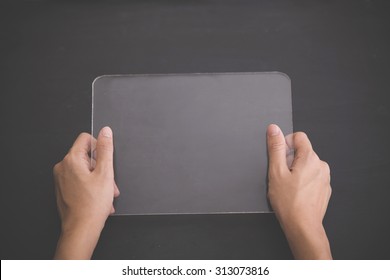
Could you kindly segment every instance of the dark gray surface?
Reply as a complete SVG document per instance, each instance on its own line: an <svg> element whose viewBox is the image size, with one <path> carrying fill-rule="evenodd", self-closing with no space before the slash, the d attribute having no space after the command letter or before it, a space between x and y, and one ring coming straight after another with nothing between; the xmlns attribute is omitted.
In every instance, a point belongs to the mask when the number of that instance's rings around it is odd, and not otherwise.
<svg viewBox="0 0 390 280"><path fill-rule="evenodd" d="M288 73L292 81L294 120L294 129L308 132L317 153L331 165L333 194L325 220L325 224L335 259L390 259L389 199L390 195L389 109L390 22L388 1L245 1L132 1L109 3L45 3L37 1L26 4L0 4L1 38L0 51L2 96L0 105L1 127L1 258L34 259L52 258L59 231L59 223L56 211L51 167L63 157L78 134L90 130L91 83L95 77L108 73L162 73L280 71ZM274 214L248 215L136 217L116 217L108 219L94 258L203 258L276 259L292 258Z"/></svg>
<svg viewBox="0 0 390 280"><path fill-rule="evenodd" d="M116 215L143 214L207 214L230 213L267 213L271 212L267 197L267 161L266 130L269 123L278 123L285 134L292 134L291 80L283 73L273 72L261 73L234 73L192 74L101 76L94 80L92 88L93 94L92 130L95 138L103 126L110 126L114 133L115 180L120 189L121 194L115 201Z"/></svg>

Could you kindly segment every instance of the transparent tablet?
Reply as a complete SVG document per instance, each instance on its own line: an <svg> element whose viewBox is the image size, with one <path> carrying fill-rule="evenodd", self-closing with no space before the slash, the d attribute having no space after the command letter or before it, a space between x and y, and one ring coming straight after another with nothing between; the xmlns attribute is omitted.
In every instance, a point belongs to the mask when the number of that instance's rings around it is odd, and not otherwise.
<svg viewBox="0 0 390 280"><path fill-rule="evenodd" d="M277 123L286 135L293 132L292 115L291 82L287 75L277 72L258 73L159 74L155 75L109 75L96 78L93 83L92 114L92 134L96 137L102 127L109 126L113 129L115 150L114 155L115 178L121 194L115 201L116 215L153 214L197 214L220 213L254 213L271 211L267 198L267 164L266 129L269 123Z"/></svg>

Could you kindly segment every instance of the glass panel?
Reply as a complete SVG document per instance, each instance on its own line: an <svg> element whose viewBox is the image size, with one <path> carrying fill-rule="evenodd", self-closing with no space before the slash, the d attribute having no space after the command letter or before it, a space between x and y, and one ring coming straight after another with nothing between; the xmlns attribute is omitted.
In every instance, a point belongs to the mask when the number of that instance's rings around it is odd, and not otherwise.
<svg viewBox="0 0 390 280"><path fill-rule="evenodd" d="M92 134L96 137L102 127L109 126L113 129L115 150L114 155L115 178L122 195L115 200L116 215L149 214L230 213L271 212L267 199L267 163L266 130L268 124L275 123L279 125L285 134L292 133L291 81L285 74L277 72L265 72L263 73L223 73L148 75L111 75L98 77L93 84Z"/></svg>

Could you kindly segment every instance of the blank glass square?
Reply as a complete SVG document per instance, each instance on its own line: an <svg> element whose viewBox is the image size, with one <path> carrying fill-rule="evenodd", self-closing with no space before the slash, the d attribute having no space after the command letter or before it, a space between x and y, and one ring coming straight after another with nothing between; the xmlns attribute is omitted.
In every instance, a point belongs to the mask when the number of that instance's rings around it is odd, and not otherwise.
<svg viewBox="0 0 390 280"><path fill-rule="evenodd" d="M110 126L114 131L114 161L115 179L121 194L115 201L116 215L153 214L197 214L220 213L254 213L271 211L267 198L267 165L266 130L268 124L277 123L286 134L293 132L292 123L291 81L285 74L277 72L256 73L161 74L143 75L109 75L96 78L93 84L92 133L96 138L101 127Z"/></svg>

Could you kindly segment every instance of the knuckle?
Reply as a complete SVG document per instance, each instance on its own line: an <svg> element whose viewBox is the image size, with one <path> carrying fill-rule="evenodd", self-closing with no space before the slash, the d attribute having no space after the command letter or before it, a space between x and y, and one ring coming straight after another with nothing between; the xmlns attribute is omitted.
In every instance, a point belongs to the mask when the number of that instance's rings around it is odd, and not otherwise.
<svg viewBox="0 0 390 280"><path fill-rule="evenodd" d="M74 154L73 152L69 152L68 155L67 153L63 160L63 163L66 165L72 162L73 158L73 154Z"/></svg>
<svg viewBox="0 0 390 280"><path fill-rule="evenodd" d="M310 141L306 133L302 132L297 132L294 134L293 143L294 147L297 149L308 151L308 150L312 150L312 146Z"/></svg>
<svg viewBox="0 0 390 280"><path fill-rule="evenodd" d="M311 149L308 151L310 157L313 161L318 162L320 163L321 161L319 157L315 151Z"/></svg>
<svg viewBox="0 0 390 280"><path fill-rule="evenodd" d="M322 167L323 171L324 169L325 174L330 174L330 167L328 163L324 161L321 161Z"/></svg>
<svg viewBox="0 0 390 280"><path fill-rule="evenodd" d="M308 138L307 134L304 132L298 131L300 132L296 132L294 135L294 141L298 142L302 140L304 140Z"/></svg>
<svg viewBox="0 0 390 280"><path fill-rule="evenodd" d="M295 135L296 137L301 138L307 138L307 134L305 132L299 131L300 132L296 132Z"/></svg>
<svg viewBox="0 0 390 280"><path fill-rule="evenodd" d="M324 178L326 181L326 182L330 184L330 179L331 181L330 174L330 168L328 163L324 161L320 161L321 166L321 170Z"/></svg>
<svg viewBox="0 0 390 280"><path fill-rule="evenodd" d="M91 135L89 133L83 132L82 133L81 132L77 138L79 140L83 139L83 142L85 138L87 140L91 138Z"/></svg>
<svg viewBox="0 0 390 280"><path fill-rule="evenodd" d="M66 169L67 168L70 166L77 165L77 164L79 160L79 156L78 158L77 152L69 152L64 158L62 162L62 163Z"/></svg>

